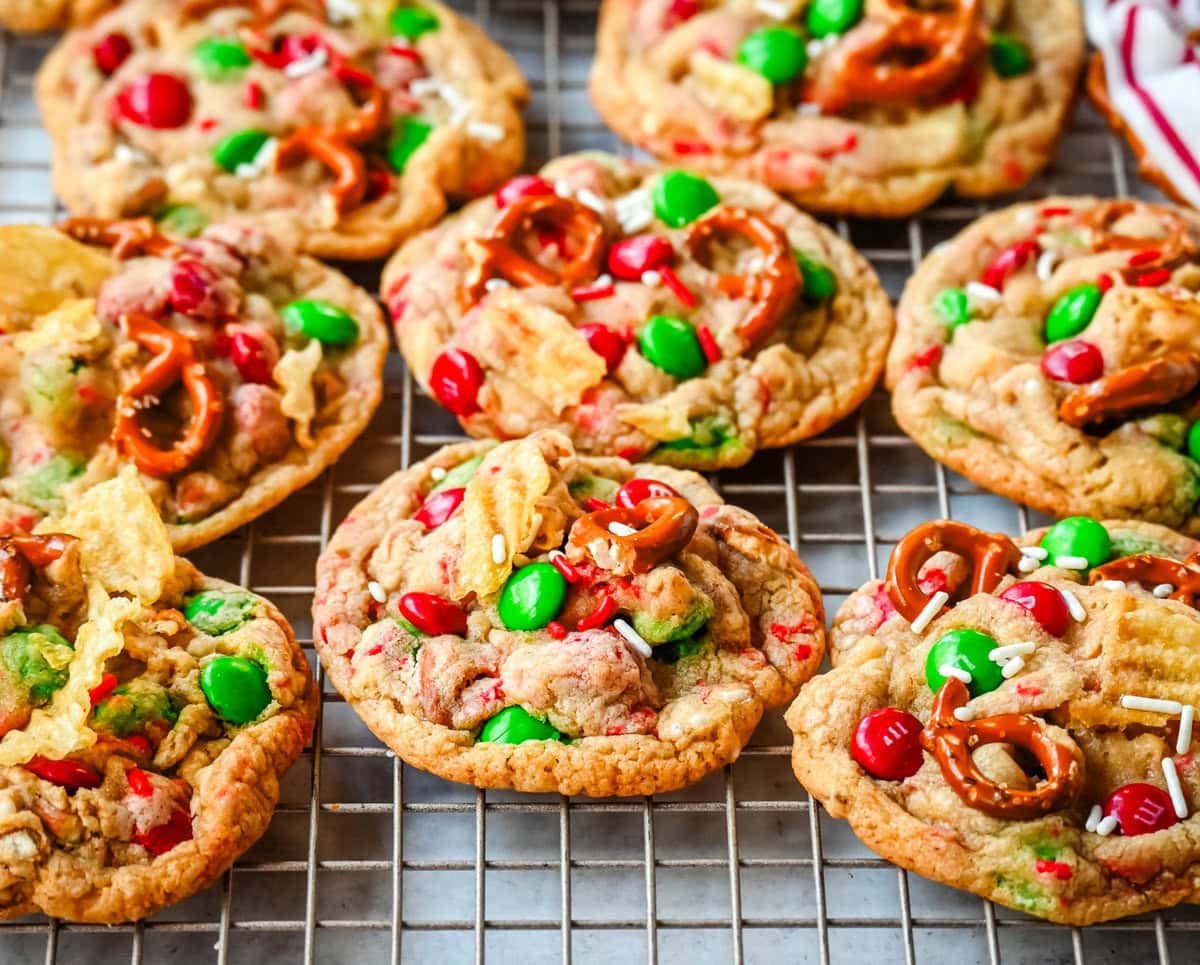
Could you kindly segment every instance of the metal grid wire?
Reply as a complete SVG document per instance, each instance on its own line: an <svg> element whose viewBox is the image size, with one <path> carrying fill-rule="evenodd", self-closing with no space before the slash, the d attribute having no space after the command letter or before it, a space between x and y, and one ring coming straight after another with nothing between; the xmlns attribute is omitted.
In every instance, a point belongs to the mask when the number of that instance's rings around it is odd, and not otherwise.
<svg viewBox="0 0 1200 965"><path fill-rule="evenodd" d="M403 765L374 739L322 677L322 715L313 746L287 776L272 829L215 887L143 923L109 929L28 918L0 925L0 962L260 962L546 962L898 962L1179 963L1200 961L1200 914L1188 907L1081 930L1050 925L905 873L875 857L810 801L789 772L789 735L778 712L768 716L739 760L689 790L652 799L594 800L480 791L444 782ZM1015 533L1037 523L1024 509L982 492L927 459L890 419L886 397L877 392L861 411L820 438L784 451L762 452L746 467L713 478L723 493L786 534L820 581L831 614L848 592L879 572L896 538L927 518L950 517ZM455 422L416 390L396 355L390 357L385 405L364 437L332 471L269 515L192 556L203 569L273 598L293 622L315 667L309 612L315 558L346 511L385 476L459 436ZM595 0L480 0L463 5L517 58L534 87L529 120L531 165L565 150L622 147L596 117L584 88L593 44ZM53 37L0 39L0 221L45 221L57 214L47 171L48 144L31 99L32 76ZM926 251L982 213L986 206L947 202L910 221L835 221L832 226L870 257L893 299ZM1056 191L1121 194L1139 190L1127 151L1082 104L1053 169L1020 194L1032 198ZM351 272L374 291L379 266Z"/></svg>

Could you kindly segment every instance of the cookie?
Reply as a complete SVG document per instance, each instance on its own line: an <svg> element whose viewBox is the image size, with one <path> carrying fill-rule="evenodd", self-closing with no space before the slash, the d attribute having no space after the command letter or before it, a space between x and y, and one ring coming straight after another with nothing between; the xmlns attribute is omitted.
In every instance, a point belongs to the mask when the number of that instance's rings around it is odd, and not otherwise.
<svg viewBox="0 0 1200 965"><path fill-rule="evenodd" d="M1068 115L1083 55L1082 17L1074 0L955 1L931 11L899 0L789 0L603 0L590 90L601 116L624 137L666 162L684 163L700 171L756 180L811 209L867 216L902 217L926 207L951 186L962 197L985 197L1022 187L1051 159Z"/></svg>
<svg viewBox="0 0 1200 965"><path fill-rule="evenodd" d="M1193 427L1200 413L1195 388L1200 378L1200 217L1170 206L1089 198L1053 198L989 214L931 253L909 281L898 305L898 332L889 355L887 375L897 422L927 453L978 484L1050 514L1142 518L1200 535L1200 430Z"/></svg>
<svg viewBox="0 0 1200 965"><path fill-rule="evenodd" d="M756 449L787 445L821 432L856 409L879 377L893 324L890 304L869 264L850 245L767 189L749 182L668 171L597 153L561 157L536 176L519 177L407 243L384 270L383 288L401 350L417 380L475 436L514 438L541 427L563 430L581 452L661 462L685 468L710 469L744 464Z"/></svg>
<svg viewBox="0 0 1200 965"><path fill-rule="evenodd" d="M1200 697L1200 543L1155 524L1072 517L1019 540L946 520L924 524L903 537L892 552L886 581L872 580L845 600L831 630L832 671L808 683L785 716L795 735L792 762L797 777L834 817L847 819L860 840L886 859L928 877L1051 921L1081 925L1164 908L1200 897L1200 819L1194 812L1200 791L1191 722Z"/></svg>
<svg viewBox="0 0 1200 965"><path fill-rule="evenodd" d="M38 32L85 24L115 4L118 0L0 0L0 27L15 32Z"/></svg>
<svg viewBox="0 0 1200 965"><path fill-rule="evenodd" d="M518 112L529 92L513 61L475 26L435 0L417 5L368 0L347 4L266 0L130 0L90 26L67 34L45 62L37 77L38 102L54 145L54 187L74 215L108 217L151 215L186 204L213 218L250 216L286 244L322 257L363 260L389 254L399 241L440 217L450 197L471 197L489 190L520 167L525 141Z"/></svg>
<svg viewBox="0 0 1200 965"><path fill-rule="evenodd" d="M149 219L115 222L76 218L55 229L31 226L0 227L0 534L30 531L42 517L72 505L86 490L131 464L140 471L180 553L209 541L266 512L332 464L366 426L381 398L387 335L378 306L344 276L309 258L288 252L253 224L235 221L205 227L194 238L161 234Z"/></svg>
<svg viewBox="0 0 1200 965"><path fill-rule="evenodd" d="M375 734L408 763L451 780L483 787L597 796L661 793L683 787L737 758L765 709L785 703L816 670L824 653L824 621L819 589L789 545L745 511L725 504L696 473L578 455L563 434L544 429L516 442L456 444L389 478L348 514L318 561L313 637L329 679Z"/></svg>
<svg viewBox="0 0 1200 965"><path fill-rule="evenodd" d="M0 536L0 894L0 919L38 912L75 922L114 923L147 917L211 884L264 833L279 795L279 780L312 736L318 697L307 663L287 621L267 600L200 573L187 561L174 556L165 528L132 467L89 490L32 536Z"/></svg>

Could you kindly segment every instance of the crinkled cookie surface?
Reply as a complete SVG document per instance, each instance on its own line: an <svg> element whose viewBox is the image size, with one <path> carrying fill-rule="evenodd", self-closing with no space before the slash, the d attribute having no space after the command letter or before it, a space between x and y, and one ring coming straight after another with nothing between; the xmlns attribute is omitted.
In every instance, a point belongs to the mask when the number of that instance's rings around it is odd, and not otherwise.
<svg viewBox="0 0 1200 965"><path fill-rule="evenodd" d="M513 61L474 25L435 0L420 5L371 0L351 4L239 2L235 0L129 0L89 26L69 32L46 60L36 81L39 104L54 143L54 188L75 214L108 217L154 214L188 204L212 218L251 216L285 243L323 257L374 258L389 253L401 239L438 219L451 197L475 197L515 171L524 156L524 134L518 113L529 92Z"/></svg>
<svg viewBox="0 0 1200 965"><path fill-rule="evenodd" d="M897 422L932 456L981 485L1049 513L1141 518L1200 535L1200 431L1195 432L1200 356L1200 223L1193 212L1169 206L1085 198L1056 198L1020 205L984 217L927 257L906 287L898 307L898 331L889 355L887 376Z"/></svg>
<svg viewBox="0 0 1200 965"><path fill-rule="evenodd" d="M707 469L743 464L759 448L781 446L815 435L858 408L878 378L892 330L891 307L870 264L833 233L768 190L750 182L667 171L596 153L560 157L535 177L521 176L406 244L388 264L382 284L401 350L418 380L476 436L515 438L539 428L558 428L583 452Z"/></svg>
<svg viewBox="0 0 1200 965"><path fill-rule="evenodd" d="M331 681L373 731L407 762L447 778L480 786L601 796L657 793L683 787L737 757L766 708L786 702L817 668L824 652L823 611L817 586L789 546L745 511L724 504L699 476L673 469L579 456L560 433L544 430L517 442L456 444L386 481L346 517L318 563L314 640Z"/></svg>
<svg viewBox="0 0 1200 965"><path fill-rule="evenodd" d="M987 196L1020 187L1050 160L1067 117L1083 56L1084 38L1079 6L1072 0L961 1L922 11L902 0L832 3L825 0L719 0L605 0L600 13L597 54L591 77L591 95L604 119L624 137L663 160L710 172L756 180L814 209L874 216L902 216L922 209L951 186L962 196Z"/></svg>
<svg viewBox="0 0 1200 965"><path fill-rule="evenodd" d="M1011 543L1005 536L975 532L951 550L942 524L925 524L898 543L887 582L872 581L850 596L836 615L830 641L834 670L808 683L785 716L795 735L793 764L797 777L834 816L846 819L863 842L883 857L920 874L1055 922L1085 924L1167 907L1200 896L1200 782L1191 723L1200 691L1200 616L1194 607L1200 587L1200 544L1158 525L1075 517Z"/></svg>

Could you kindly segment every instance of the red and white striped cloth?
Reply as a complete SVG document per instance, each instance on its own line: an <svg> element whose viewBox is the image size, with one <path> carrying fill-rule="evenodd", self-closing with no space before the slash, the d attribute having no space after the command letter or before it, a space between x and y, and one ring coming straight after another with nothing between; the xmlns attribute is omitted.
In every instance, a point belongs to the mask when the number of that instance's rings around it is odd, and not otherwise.
<svg viewBox="0 0 1200 965"><path fill-rule="evenodd" d="M1085 0L1087 31L1092 44L1103 54L1110 100L1152 160L1192 205L1200 208L1200 48L1188 42L1188 34L1200 28L1200 0Z"/></svg>

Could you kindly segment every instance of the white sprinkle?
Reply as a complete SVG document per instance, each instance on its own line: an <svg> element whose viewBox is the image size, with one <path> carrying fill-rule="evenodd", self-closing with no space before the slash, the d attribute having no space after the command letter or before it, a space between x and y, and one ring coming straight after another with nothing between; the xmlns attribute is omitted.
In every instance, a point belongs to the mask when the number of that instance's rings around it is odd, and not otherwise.
<svg viewBox="0 0 1200 965"><path fill-rule="evenodd" d="M362 13L356 0L326 0L326 13L330 21L336 25L357 19Z"/></svg>
<svg viewBox="0 0 1200 965"><path fill-rule="evenodd" d="M614 521L609 524L608 529L611 534L618 537L626 537L634 535L638 532L635 528L631 527L619 522Z"/></svg>
<svg viewBox="0 0 1200 965"><path fill-rule="evenodd" d="M1024 642L995 647L989 654L989 658L993 661L1002 664L1013 658L1026 656L1034 652L1037 646L1035 642Z"/></svg>
<svg viewBox="0 0 1200 965"><path fill-rule="evenodd" d="M387 601L387 595L381 584L376 581L370 581L367 586L370 594L376 602L383 603Z"/></svg>
<svg viewBox="0 0 1200 965"><path fill-rule="evenodd" d="M433 468L431 471L431 478L436 481L440 481L445 478L447 474L447 470L443 467L438 466Z"/></svg>
<svg viewBox="0 0 1200 965"><path fill-rule="evenodd" d="M507 550L505 538L503 534L498 533L493 535L491 547L493 562L498 565L504 564L507 558Z"/></svg>
<svg viewBox="0 0 1200 965"><path fill-rule="evenodd" d="M614 199L613 205L617 218L625 234L633 234L648 226L653 220L654 216L653 205L649 192L644 189L638 189Z"/></svg>
<svg viewBox="0 0 1200 965"><path fill-rule="evenodd" d="M608 202L589 189L585 188L581 188L576 194L576 198L583 204L602 215L607 214L608 210Z"/></svg>
<svg viewBox="0 0 1200 965"><path fill-rule="evenodd" d="M1167 598L1174 590L1173 584L1163 583L1155 586L1152 590L1152 594L1158 598Z"/></svg>
<svg viewBox="0 0 1200 965"><path fill-rule="evenodd" d="M822 114L822 109L820 105L814 102L802 102L795 106L795 112L802 117L814 116L818 116Z"/></svg>
<svg viewBox="0 0 1200 965"><path fill-rule="evenodd" d="M565 198L572 198L574 193L571 185L566 179L560 178L554 182L553 187L556 195Z"/></svg>
<svg viewBox="0 0 1200 965"><path fill-rule="evenodd" d="M305 57L291 62L282 68L284 75L289 78L298 78L314 72L322 68L327 63L328 57L326 51L323 47L319 47Z"/></svg>
<svg viewBox="0 0 1200 965"><path fill-rule="evenodd" d="M972 675L967 671L950 664L944 664L937 669L943 677L956 679L966 684L972 683Z"/></svg>
<svg viewBox="0 0 1200 965"><path fill-rule="evenodd" d="M1176 744L1176 750L1178 754L1185 754L1190 749L1194 719L1195 710L1192 705L1184 705L1181 711L1179 729Z"/></svg>
<svg viewBox="0 0 1200 965"><path fill-rule="evenodd" d="M949 594L944 591L937 591L932 596L918 616L911 624L912 631L918 634L923 633L949 599Z"/></svg>
<svg viewBox="0 0 1200 965"><path fill-rule="evenodd" d="M661 284L661 276L659 272L654 270L646 270L641 275L640 279L642 284L651 288L656 287Z"/></svg>
<svg viewBox="0 0 1200 965"><path fill-rule="evenodd" d="M1054 565L1061 568L1079 570L1084 570L1089 568L1089 563L1087 559L1081 556L1064 555L1055 557Z"/></svg>
<svg viewBox="0 0 1200 965"><path fill-rule="evenodd" d="M759 11L775 20L784 21L790 17L788 5L778 0L755 0L755 6Z"/></svg>
<svg viewBox="0 0 1200 965"><path fill-rule="evenodd" d="M476 120L472 120L467 123L466 129L468 134L477 140L489 143L497 143L503 140L505 133L501 126Z"/></svg>
<svg viewBox="0 0 1200 965"><path fill-rule="evenodd" d="M1117 826L1118 821L1115 815L1109 815L1102 818L1097 824L1095 829L1096 833L1102 836L1107 836L1113 833Z"/></svg>
<svg viewBox="0 0 1200 965"><path fill-rule="evenodd" d="M1025 661L1023 657L1017 656L1007 661L1001 668L1002 677L1005 679L1010 679L1020 672L1025 666Z"/></svg>
<svg viewBox="0 0 1200 965"><path fill-rule="evenodd" d="M652 656L652 649L626 620L619 618L613 621L613 627L634 649L644 657L648 658Z"/></svg>
<svg viewBox="0 0 1200 965"><path fill-rule="evenodd" d="M958 720L962 722L968 722L974 719L974 713L969 706L962 706L954 709L953 716Z"/></svg>
<svg viewBox="0 0 1200 965"><path fill-rule="evenodd" d="M1072 591L1064 589L1060 590L1071 616L1076 622L1084 622L1087 618L1087 612L1079 600Z"/></svg>
<svg viewBox="0 0 1200 965"><path fill-rule="evenodd" d="M125 144L119 144L114 148L113 155L114 159L122 163L135 164L146 163L151 159L146 154Z"/></svg>
<svg viewBox="0 0 1200 965"><path fill-rule="evenodd" d="M408 88L410 94L415 97L421 98L429 94L440 93L442 85L440 81L432 77L418 78L411 81Z"/></svg>
<svg viewBox="0 0 1200 965"><path fill-rule="evenodd" d="M1103 815L1101 806L1097 804L1092 806L1085 823L1085 829L1090 832L1095 832L1100 821Z"/></svg>
<svg viewBox="0 0 1200 965"><path fill-rule="evenodd" d="M1040 562L1033 557L1023 556L1018 563L1018 570L1022 573L1031 573L1040 568Z"/></svg>
<svg viewBox="0 0 1200 965"><path fill-rule="evenodd" d="M1020 548L1021 555L1041 561L1048 558L1049 552L1045 548L1038 546L1026 546Z"/></svg>
<svg viewBox="0 0 1200 965"><path fill-rule="evenodd" d="M1182 820L1188 818L1188 809L1174 760L1169 757L1163 757L1161 764L1168 791L1177 817Z"/></svg>
<svg viewBox="0 0 1200 965"><path fill-rule="evenodd" d="M1121 706L1125 709L1173 715L1182 713L1183 706L1179 701L1146 697L1135 695L1123 695L1120 700Z"/></svg>
<svg viewBox="0 0 1200 965"><path fill-rule="evenodd" d="M1045 281L1049 281L1059 260L1057 252L1050 250L1046 250L1041 253L1036 263L1036 273L1039 280Z"/></svg>
<svg viewBox="0 0 1200 965"><path fill-rule="evenodd" d="M1109 579L1105 579L1097 582L1097 586L1110 590L1122 590L1126 589L1125 581Z"/></svg>
<svg viewBox="0 0 1200 965"><path fill-rule="evenodd" d="M491 278L486 281L484 286L486 291L490 293L511 287L509 282L505 279L501 278Z"/></svg>
<svg viewBox="0 0 1200 965"><path fill-rule="evenodd" d="M965 290L968 297L973 299L978 302L988 304L995 303L1001 299L1001 293L996 289L981 282L975 281L970 281L965 286Z"/></svg>

